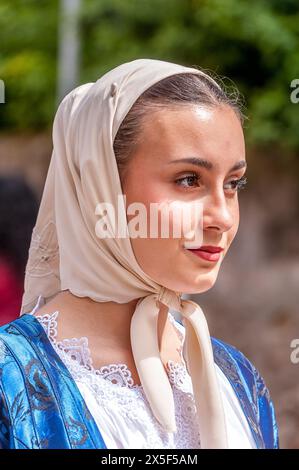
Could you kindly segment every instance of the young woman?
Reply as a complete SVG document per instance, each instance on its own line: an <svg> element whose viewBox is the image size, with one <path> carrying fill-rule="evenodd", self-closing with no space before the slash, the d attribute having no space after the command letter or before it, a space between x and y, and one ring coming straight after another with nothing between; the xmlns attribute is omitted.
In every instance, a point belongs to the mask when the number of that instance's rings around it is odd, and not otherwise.
<svg viewBox="0 0 299 470"><path fill-rule="evenodd" d="M195 302L183 299L182 294L205 292L214 285L222 262L236 234L239 222L238 191L245 183L246 161L241 111L235 98L229 97L217 82L201 70L159 60L139 59L121 65L108 72L97 81L80 86L65 97L56 114L53 130L53 152L37 220L33 232L26 270L25 287L20 318L1 327L1 394L0 443L6 448L278 448L278 432L273 405L263 379L253 365L240 351L210 335L203 311ZM174 202L184 211L190 208L191 232L175 236L152 236L155 221L154 208L162 221L163 210ZM168 219L170 230L178 224L171 210ZM171 310L181 313L182 324L172 317ZM140 236L140 227L145 230L145 235Z"/></svg>

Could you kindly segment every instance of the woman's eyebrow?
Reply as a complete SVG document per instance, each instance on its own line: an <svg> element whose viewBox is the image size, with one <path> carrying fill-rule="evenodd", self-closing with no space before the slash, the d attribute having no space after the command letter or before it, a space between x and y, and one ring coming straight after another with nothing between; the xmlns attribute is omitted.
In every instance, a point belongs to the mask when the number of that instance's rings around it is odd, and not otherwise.
<svg viewBox="0 0 299 470"><path fill-rule="evenodd" d="M210 170L214 169L214 165L210 161L196 157L191 157L187 158L179 159L169 162L169 164L178 163L189 163L197 166L207 168L205 169ZM247 167L247 164L245 160L240 160L240 161L233 165L233 167L228 171L233 171L238 170L244 167Z"/></svg>

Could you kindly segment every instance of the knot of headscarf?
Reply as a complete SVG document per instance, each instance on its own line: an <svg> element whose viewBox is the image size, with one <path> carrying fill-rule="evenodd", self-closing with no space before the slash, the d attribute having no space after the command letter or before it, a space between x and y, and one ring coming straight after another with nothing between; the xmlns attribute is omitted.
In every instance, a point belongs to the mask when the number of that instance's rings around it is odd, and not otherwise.
<svg viewBox="0 0 299 470"><path fill-rule="evenodd" d="M185 327L185 338L183 354L187 369L191 377L197 412L197 417L200 430L202 448L227 448L227 442L226 427L222 402L217 380L209 331L206 319L199 305L190 300L181 300L179 294L166 288L162 287L158 294L153 294L139 300L131 321L131 344L140 380L155 416L168 432L176 432L174 401L171 386L160 356L157 330L159 310L159 302L181 313Z"/></svg>
<svg viewBox="0 0 299 470"><path fill-rule="evenodd" d="M56 113L53 126L53 150L37 219L32 235L25 275L25 286L20 315L33 308L41 294L46 303L60 291L67 290L79 297L87 297L97 302L107 302L126 303L139 298L131 323L131 341L135 363L148 401L156 418L168 432L176 431L173 393L160 357L158 345L157 324L160 303L181 313L186 329L186 333L183 351L187 367L191 376L196 404L200 430L202 448L219 448L227 446L226 432L220 392L215 370L211 340L204 314L195 302L180 299L180 295L160 285L143 271L135 258L129 237L99 238L96 231L98 203L109 203L114 209L122 205L119 210L122 220L126 222L125 204L122 198L122 187L113 148L113 142L120 125L137 98L150 86L169 76L181 73L205 74L199 70L164 61L149 59L137 59L114 68L94 83L87 83L76 88L63 99Z"/></svg>

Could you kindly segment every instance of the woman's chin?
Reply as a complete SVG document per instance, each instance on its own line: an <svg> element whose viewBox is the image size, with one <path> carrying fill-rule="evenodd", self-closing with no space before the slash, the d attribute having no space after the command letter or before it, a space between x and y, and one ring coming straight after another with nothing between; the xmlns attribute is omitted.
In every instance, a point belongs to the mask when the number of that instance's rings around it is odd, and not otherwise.
<svg viewBox="0 0 299 470"><path fill-rule="evenodd" d="M201 286L197 288L187 290L189 291L184 293L188 294L192 294L194 295L198 294L202 294L206 292L212 288L214 284L207 287L203 287Z"/></svg>
<svg viewBox="0 0 299 470"><path fill-rule="evenodd" d="M190 288L184 292L182 291L180 292L187 294L201 294L206 292L212 288L214 286L215 282L211 283L204 283L199 286L190 286Z"/></svg>
<svg viewBox="0 0 299 470"><path fill-rule="evenodd" d="M183 294L198 294L206 292L213 287L216 281L217 277L217 273L208 273L210 274L204 273L196 278L198 279L187 279L187 277L184 281L178 282L171 282L165 283L167 288L174 291L179 292Z"/></svg>

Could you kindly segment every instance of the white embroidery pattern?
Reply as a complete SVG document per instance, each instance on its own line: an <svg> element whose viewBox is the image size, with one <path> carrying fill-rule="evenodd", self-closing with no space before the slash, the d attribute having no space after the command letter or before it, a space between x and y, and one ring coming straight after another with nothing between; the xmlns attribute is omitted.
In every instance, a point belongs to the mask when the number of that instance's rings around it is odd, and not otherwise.
<svg viewBox="0 0 299 470"><path fill-rule="evenodd" d="M182 345L184 337L184 333L170 313L169 318L176 328L181 340L180 354L183 364L170 360L166 363L169 380L173 387L177 432L173 434L165 431L152 414L142 386L134 383L131 372L126 364L110 364L97 369L93 368L91 355L86 337L67 339L56 341L57 333L57 319L59 312L55 312L36 317L43 327L55 350L67 367L76 382L83 383L88 386L96 400L97 404L109 414L109 410L115 414L115 409L125 420L141 422L147 437L148 448L200 448L200 439L196 416L196 408L193 396L191 379L184 364L182 353Z"/></svg>

